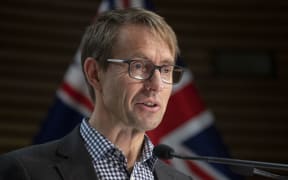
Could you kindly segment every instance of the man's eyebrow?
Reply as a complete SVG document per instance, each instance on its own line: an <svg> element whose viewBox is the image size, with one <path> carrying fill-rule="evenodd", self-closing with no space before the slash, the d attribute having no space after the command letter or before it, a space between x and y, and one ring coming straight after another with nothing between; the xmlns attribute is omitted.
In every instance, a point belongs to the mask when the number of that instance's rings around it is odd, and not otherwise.
<svg viewBox="0 0 288 180"><path fill-rule="evenodd" d="M132 58L141 59L150 60L148 57L142 54L136 54L130 57L131 58L134 59Z"/></svg>
<svg viewBox="0 0 288 180"><path fill-rule="evenodd" d="M161 60L161 63L165 64L174 65L175 65L175 61L170 59L163 59L165 60Z"/></svg>
<svg viewBox="0 0 288 180"><path fill-rule="evenodd" d="M131 55L130 59L140 59L145 60L152 61L151 59L146 56L142 54L136 54L132 56ZM176 63L174 59L164 59L159 62L162 64L176 65L174 64Z"/></svg>

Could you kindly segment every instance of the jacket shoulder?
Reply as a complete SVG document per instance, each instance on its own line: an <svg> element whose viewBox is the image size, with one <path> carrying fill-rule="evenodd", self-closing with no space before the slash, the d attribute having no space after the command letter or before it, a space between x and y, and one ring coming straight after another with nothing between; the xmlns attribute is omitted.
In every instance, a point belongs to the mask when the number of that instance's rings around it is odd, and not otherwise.
<svg viewBox="0 0 288 180"><path fill-rule="evenodd" d="M42 161L44 159L48 157L51 157L55 155L55 152L59 144L60 140L57 140L46 143L37 145L33 145L16 150L4 154L0 156L6 159L6 160L10 158L15 159L23 159L30 160L30 161L34 159L36 160L37 159Z"/></svg>
<svg viewBox="0 0 288 180"><path fill-rule="evenodd" d="M64 137L58 140L53 141L44 144L31 146L14 151L8 153L0 156L0 180L32 180L49 180L51 179L56 180L61 179L64 177L79 177L78 179L88 179L91 177L95 177L94 168L93 170L92 161L87 150L86 150L84 142L80 134L79 127L78 125L73 131ZM96 178L90 178L91 180ZM13 175L17 175L16 177Z"/></svg>
<svg viewBox="0 0 288 180"><path fill-rule="evenodd" d="M4 154L0 156L0 180L22 180L31 179L29 170L35 167L44 166L51 164L51 158L55 152L56 146L57 148L58 141L55 141L50 143L39 145L35 145L17 150Z"/></svg>

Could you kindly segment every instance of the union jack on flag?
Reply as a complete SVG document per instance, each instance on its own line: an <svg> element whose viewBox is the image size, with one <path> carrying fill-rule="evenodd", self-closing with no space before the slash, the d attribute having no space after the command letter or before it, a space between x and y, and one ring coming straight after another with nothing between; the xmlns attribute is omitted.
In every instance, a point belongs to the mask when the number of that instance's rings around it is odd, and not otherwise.
<svg viewBox="0 0 288 180"><path fill-rule="evenodd" d="M196 89L193 83L192 73L187 69L181 82L173 87L172 95L169 101L166 113L162 122L159 127L152 131L148 132L148 135L155 144L163 143L172 146L177 152L189 155L199 155L208 156L227 157L228 155L218 133L213 125L213 115L207 110ZM84 76L81 69L80 59L80 54L81 44L76 54L64 77L63 81L56 93L55 100L46 117L39 132L35 138L33 143L41 143L62 137L72 130L81 121L84 116L89 116L93 109L93 104L90 98ZM197 180L236 179L240 179L240 177L232 173L226 166L211 164L205 162L195 161L185 161L173 159L170 163L176 168ZM140 7L152 10L153 6L151 2L147 0L103 0L100 5L98 10L98 14L108 10L119 8Z"/></svg>

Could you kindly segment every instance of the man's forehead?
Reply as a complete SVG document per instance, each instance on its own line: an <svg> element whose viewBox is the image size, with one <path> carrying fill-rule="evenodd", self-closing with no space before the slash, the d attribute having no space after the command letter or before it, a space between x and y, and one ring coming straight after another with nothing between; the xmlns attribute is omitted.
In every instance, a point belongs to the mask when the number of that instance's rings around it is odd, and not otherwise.
<svg viewBox="0 0 288 180"><path fill-rule="evenodd" d="M155 36L151 31L149 28L135 25L126 25L128 26L123 26L119 32L116 40L114 45L113 46L113 55L120 55L125 54L126 58L132 58L137 57L146 59L153 60L157 50L158 55L162 56L164 56L159 59L164 62L174 62L174 55L168 43L159 36ZM129 52L128 54L126 53Z"/></svg>

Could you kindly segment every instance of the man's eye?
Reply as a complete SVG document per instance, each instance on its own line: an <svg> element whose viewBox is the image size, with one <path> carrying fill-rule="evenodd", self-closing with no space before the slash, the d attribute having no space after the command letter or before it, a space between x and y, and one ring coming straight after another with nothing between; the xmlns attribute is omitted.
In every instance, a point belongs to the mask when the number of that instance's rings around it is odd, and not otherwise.
<svg viewBox="0 0 288 180"><path fill-rule="evenodd" d="M142 69L143 68L143 64L139 62L138 62L134 64L134 68L137 69Z"/></svg>
<svg viewBox="0 0 288 180"><path fill-rule="evenodd" d="M162 69L162 73L169 73L173 70L172 67L173 66L163 66Z"/></svg>

